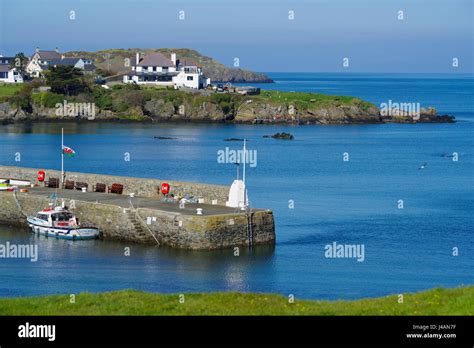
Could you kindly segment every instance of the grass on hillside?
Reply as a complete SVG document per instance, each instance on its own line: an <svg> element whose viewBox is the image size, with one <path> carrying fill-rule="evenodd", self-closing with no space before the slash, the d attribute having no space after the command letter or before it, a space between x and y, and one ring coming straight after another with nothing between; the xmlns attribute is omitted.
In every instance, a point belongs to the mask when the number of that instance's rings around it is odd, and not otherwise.
<svg viewBox="0 0 474 348"><path fill-rule="evenodd" d="M0 97L9 96L15 95L14 94L14 93L20 90L22 86L22 84L0 84Z"/></svg>
<svg viewBox="0 0 474 348"><path fill-rule="evenodd" d="M284 92L273 90L262 90L260 95L255 97L257 99L269 100L276 103L285 103L287 104L292 103L299 104L305 107L318 106L316 107L360 104L363 108L368 108L373 105L360 99L349 96L336 96L317 93L295 92Z"/></svg>
<svg viewBox="0 0 474 348"><path fill-rule="evenodd" d="M180 297L176 294L166 295L127 290L122 291L92 294L87 292L76 295L75 303L70 303L70 295L64 295L0 299L0 315L474 315L474 286L449 289L438 288L413 294L404 294L404 302L399 304L397 294L380 298L351 301L312 301L295 299L294 303L290 304L287 298L279 295L229 292L225 293L191 294L184 294L184 303L180 303Z"/></svg>

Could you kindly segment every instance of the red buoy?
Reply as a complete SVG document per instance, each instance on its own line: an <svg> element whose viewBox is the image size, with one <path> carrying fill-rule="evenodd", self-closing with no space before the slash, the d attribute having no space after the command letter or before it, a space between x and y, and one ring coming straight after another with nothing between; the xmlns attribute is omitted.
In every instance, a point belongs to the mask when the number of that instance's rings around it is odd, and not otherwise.
<svg viewBox="0 0 474 348"><path fill-rule="evenodd" d="M39 182L43 182L45 179L45 172L41 170L39 172L38 170L37 177L37 178Z"/></svg>
<svg viewBox="0 0 474 348"><path fill-rule="evenodd" d="M161 187L161 191L163 195L167 195L169 193L170 189L170 185L167 183L162 183Z"/></svg>

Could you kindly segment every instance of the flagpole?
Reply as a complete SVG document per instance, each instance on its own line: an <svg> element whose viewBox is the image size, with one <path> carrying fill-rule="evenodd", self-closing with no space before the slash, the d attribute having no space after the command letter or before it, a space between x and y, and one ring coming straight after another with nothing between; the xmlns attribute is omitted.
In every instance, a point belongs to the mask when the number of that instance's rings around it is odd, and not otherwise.
<svg viewBox="0 0 474 348"><path fill-rule="evenodd" d="M247 191L245 183L246 181L246 163L247 159L246 150L246 140L244 137L243 156L243 175L244 193L244 206L245 210L247 208L246 193Z"/></svg>
<svg viewBox="0 0 474 348"><path fill-rule="evenodd" d="M244 139L243 154L243 181L245 185L246 171L246 139Z"/></svg>
<svg viewBox="0 0 474 348"><path fill-rule="evenodd" d="M64 130L62 127L61 140L61 180L61 186L62 186L64 178Z"/></svg>

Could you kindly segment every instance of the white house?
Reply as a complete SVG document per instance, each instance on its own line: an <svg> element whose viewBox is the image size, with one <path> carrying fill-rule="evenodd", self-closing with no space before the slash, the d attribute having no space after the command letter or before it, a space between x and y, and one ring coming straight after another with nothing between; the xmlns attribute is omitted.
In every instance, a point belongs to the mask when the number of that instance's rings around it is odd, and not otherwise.
<svg viewBox="0 0 474 348"><path fill-rule="evenodd" d="M81 70L85 73L93 73L96 68L91 60L83 58L73 57L66 57L60 54L58 48L53 51L47 51L37 48L34 54L31 58L25 70L33 77L40 77L43 72L47 70L51 67L64 66L73 66Z"/></svg>
<svg viewBox="0 0 474 348"><path fill-rule="evenodd" d="M204 88L210 83L210 79L205 78L202 72L201 67L187 58L177 60L175 52L171 54L171 59L169 59L161 53L157 52L141 57L138 52L136 55L135 64L131 66L132 71L123 77L123 82L128 83L145 84L161 86L171 86L177 89L182 87L195 89Z"/></svg>
<svg viewBox="0 0 474 348"><path fill-rule="evenodd" d="M14 57L6 57L0 56L0 82L9 83L22 83L23 79L21 75L17 70L16 68L11 68L11 64L13 63L14 59Z"/></svg>
<svg viewBox="0 0 474 348"><path fill-rule="evenodd" d="M10 68L10 64L0 64L0 82L9 83L23 83L23 79L21 75L17 70L16 72L16 68Z"/></svg>
<svg viewBox="0 0 474 348"><path fill-rule="evenodd" d="M61 59L61 53L60 55L57 47L54 51L41 50L37 47L35 52L31 58L26 68L27 73L34 77L40 77L42 72L48 69L48 64L53 60L57 59Z"/></svg>
<svg viewBox="0 0 474 348"><path fill-rule="evenodd" d="M199 89L206 88L211 83L209 78L205 77L202 71L202 66L197 63L191 59L185 57L177 60L176 62L177 70L179 73L173 80L175 88L180 88L184 87L188 88Z"/></svg>

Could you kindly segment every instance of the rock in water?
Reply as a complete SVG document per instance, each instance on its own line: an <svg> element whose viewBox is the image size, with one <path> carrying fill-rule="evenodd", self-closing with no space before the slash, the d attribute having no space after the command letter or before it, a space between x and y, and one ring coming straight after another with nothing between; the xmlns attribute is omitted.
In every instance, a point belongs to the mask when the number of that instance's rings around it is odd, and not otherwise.
<svg viewBox="0 0 474 348"><path fill-rule="evenodd" d="M283 132L282 133L278 133L271 135L265 135L262 137L266 138L270 138L270 137L274 139L289 140L293 140L294 138L294 136L292 134Z"/></svg>
<svg viewBox="0 0 474 348"><path fill-rule="evenodd" d="M224 139L224 141L230 142L237 141L235 142L240 141L244 141L244 139L238 138L228 138Z"/></svg>

